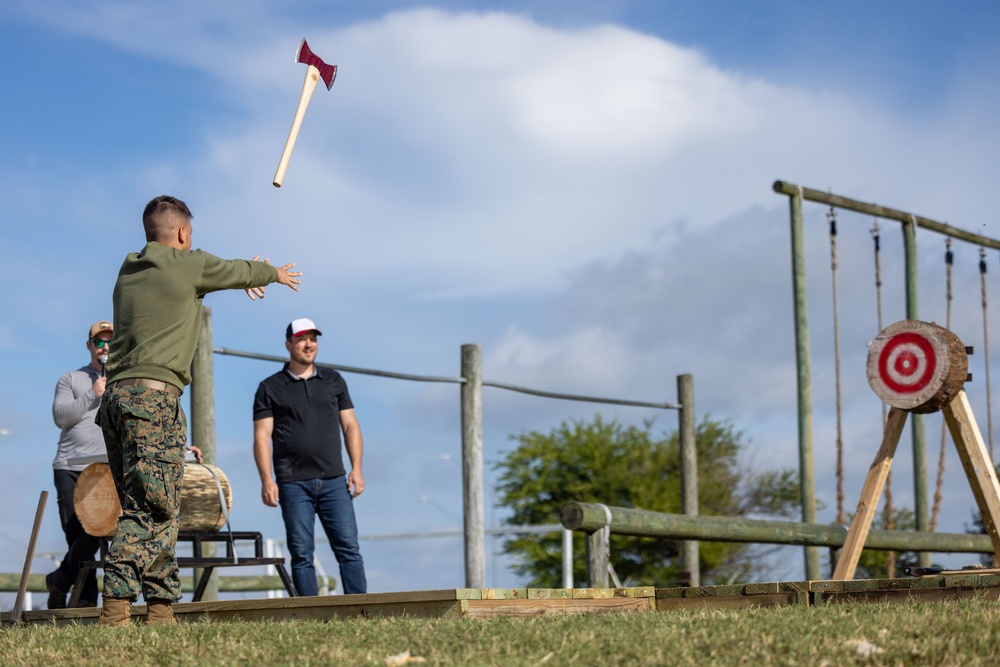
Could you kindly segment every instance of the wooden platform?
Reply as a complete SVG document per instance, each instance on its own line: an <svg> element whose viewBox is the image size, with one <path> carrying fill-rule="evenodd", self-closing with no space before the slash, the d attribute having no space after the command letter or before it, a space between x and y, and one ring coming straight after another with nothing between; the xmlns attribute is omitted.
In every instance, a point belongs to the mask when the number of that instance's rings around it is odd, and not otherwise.
<svg viewBox="0 0 1000 667"><path fill-rule="evenodd" d="M848 603L951 600L980 596L1000 600L1000 574L970 571L901 579L758 583L722 586L663 588L643 587L612 589L457 589L350 595L177 603L173 609L180 623L229 620L260 621L321 620L350 617L401 616L433 618L533 617L550 615L698 610L703 609L743 609L781 605L809 605ZM24 612L23 621L29 623L96 623L100 609L35 610ZM132 617L141 623L145 619L145 605L135 605ZM10 615L9 611L0 616L0 622L8 624Z"/></svg>

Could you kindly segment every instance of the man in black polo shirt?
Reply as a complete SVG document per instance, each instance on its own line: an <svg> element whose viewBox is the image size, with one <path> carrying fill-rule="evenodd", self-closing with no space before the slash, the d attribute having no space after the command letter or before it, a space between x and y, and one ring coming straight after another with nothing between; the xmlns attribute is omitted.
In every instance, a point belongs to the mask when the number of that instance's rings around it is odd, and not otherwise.
<svg viewBox="0 0 1000 667"><path fill-rule="evenodd" d="M320 332L311 320L303 318L292 321L286 329L286 347L291 358L280 371L260 383L254 401L254 455L262 483L262 498L265 505L281 508L291 560L292 578L299 595L318 595L318 589L314 564L314 522L318 515L337 559L344 593L367 593L367 587L363 561L359 548L353 500L365 490L362 469L362 438L346 383L339 373L331 369L320 369L315 366ZM351 465L350 473L346 472L342 461L341 432Z"/></svg>

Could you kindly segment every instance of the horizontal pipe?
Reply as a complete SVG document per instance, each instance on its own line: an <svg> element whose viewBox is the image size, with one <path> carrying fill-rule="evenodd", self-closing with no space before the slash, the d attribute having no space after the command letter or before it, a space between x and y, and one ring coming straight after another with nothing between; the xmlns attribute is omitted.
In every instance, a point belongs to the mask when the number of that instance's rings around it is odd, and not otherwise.
<svg viewBox="0 0 1000 667"><path fill-rule="evenodd" d="M464 378L454 377L426 376L391 372L340 365L316 362L316 366L332 369L337 371L413 381L426 382L453 383L461 384L465 382ZM288 357L282 357L242 351L227 348L215 347L213 353L223 355L283 363L288 362Z"/></svg>
<svg viewBox="0 0 1000 667"><path fill-rule="evenodd" d="M498 382L483 381L482 385L541 397L604 404L665 409L680 409L678 404L595 397L537 390ZM464 384L466 379L459 377L426 376L385 371L327 363L316 362L316 366L344 372L412 381ZM282 357L249 352L220 347L215 347L212 351L216 354L283 363L288 361L287 357Z"/></svg>
<svg viewBox="0 0 1000 667"><path fill-rule="evenodd" d="M611 532L619 535L657 537L680 540L688 539L706 541L837 547L843 546L847 535L846 527L841 526L713 516L691 517L629 508L611 507ZM988 535L930 533L909 531L870 531L864 547L877 550L982 553L993 553L992 543ZM571 502L563 505L560 512L560 520L564 528L590 533L604 527L607 517L602 505Z"/></svg>
<svg viewBox="0 0 1000 667"><path fill-rule="evenodd" d="M676 404L596 397L543 391L503 383L488 381L482 381L483 386L503 389L541 397L604 404L637 407L647 407L661 409L672 409L677 410L681 407Z"/></svg>
<svg viewBox="0 0 1000 667"><path fill-rule="evenodd" d="M778 180L773 183L773 191L790 196L800 194L806 200L829 205L833 207L906 223L913 222L918 226L958 239L995 249L1000 249L1000 241L962 230L943 223L902 211L873 204L862 202L830 193L804 187Z"/></svg>

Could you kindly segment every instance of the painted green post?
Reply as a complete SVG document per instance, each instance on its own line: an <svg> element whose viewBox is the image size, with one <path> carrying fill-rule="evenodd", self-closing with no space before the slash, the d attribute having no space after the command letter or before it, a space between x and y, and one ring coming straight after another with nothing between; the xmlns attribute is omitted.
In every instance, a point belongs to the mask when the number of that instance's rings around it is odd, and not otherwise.
<svg viewBox="0 0 1000 667"><path fill-rule="evenodd" d="M922 414L912 414L911 426L913 459L915 529L920 532L930 531L927 491L927 470L924 419ZM918 303L916 235L916 221L912 219L902 223L904 245L906 288L906 309L907 319L919 320ZM919 566L927 567L931 565L931 553L921 551L918 555Z"/></svg>
<svg viewBox="0 0 1000 667"><path fill-rule="evenodd" d="M192 365L192 381L189 389L190 399L190 444L199 447L203 455L203 463L215 465L216 457L214 396L212 326L211 308L203 305L202 319L198 342ZM208 584L202 597L204 601L217 600L219 591L218 572L213 571ZM210 541L202 544L202 556L213 558L216 554L216 544ZM196 579L200 574L200 570L196 570Z"/></svg>
<svg viewBox="0 0 1000 667"><path fill-rule="evenodd" d="M803 220L802 213L802 190L800 188L790 196L793 298L794 310L797 370L800 497L803 523L816 524L816 506L812 432L810 355L809 341ZM820 557L817 547L805 547L804 553L806 580L820 580Z"/></svg>

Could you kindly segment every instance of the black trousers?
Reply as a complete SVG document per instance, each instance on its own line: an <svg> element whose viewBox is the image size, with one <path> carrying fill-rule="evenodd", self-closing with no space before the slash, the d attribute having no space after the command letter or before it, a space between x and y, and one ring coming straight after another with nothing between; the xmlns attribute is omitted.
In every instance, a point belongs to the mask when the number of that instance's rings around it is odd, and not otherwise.
<svg viewBox="0 0 1000 667"><path fill-rule="evenodd" d="M80 570L79 564L83 561L93 561L100 548L100 538L89 535L83 528L75 512L73 499L75 486L81 472L54 470L54 481L61 524L67 540L68 550L58 569L53 574L53 581L59 589L69 592L75 582ZM96 575L96 571L92 569L83 581L80 601L98 602Z"/></svg>

